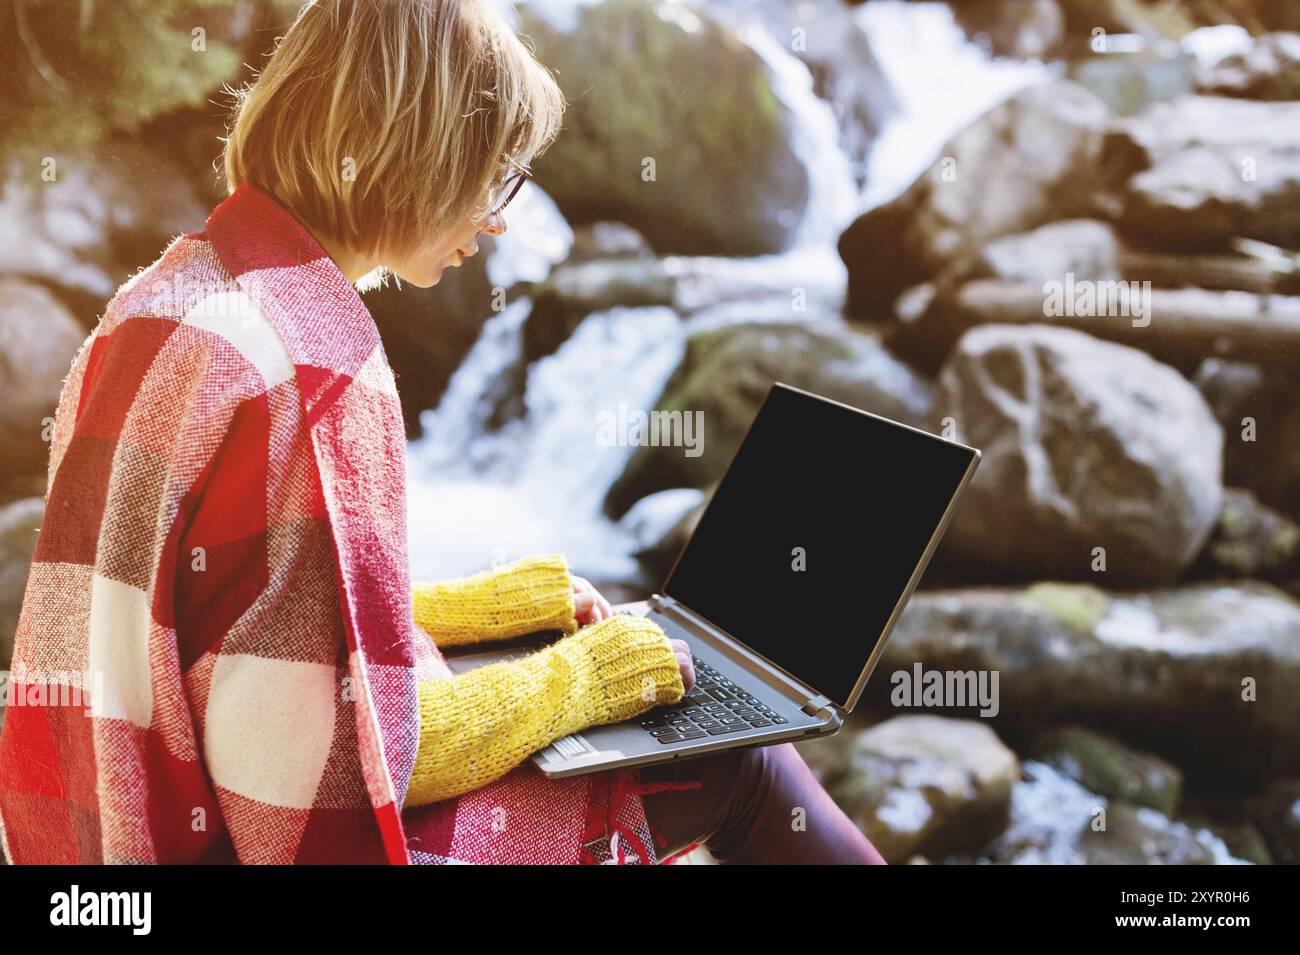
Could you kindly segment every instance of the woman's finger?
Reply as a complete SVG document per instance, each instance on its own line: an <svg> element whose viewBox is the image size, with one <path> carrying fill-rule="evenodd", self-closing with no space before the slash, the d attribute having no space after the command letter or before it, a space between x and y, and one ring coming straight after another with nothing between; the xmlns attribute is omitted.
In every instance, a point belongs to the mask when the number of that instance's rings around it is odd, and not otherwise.
<svg viewBox="0 0 1300 955"><path fill-rule="evenodd" d="M590 594L578 591L575 591L574 599L575 615L580 618L585 618L591 613L595 604L595 599Z"/></svg>

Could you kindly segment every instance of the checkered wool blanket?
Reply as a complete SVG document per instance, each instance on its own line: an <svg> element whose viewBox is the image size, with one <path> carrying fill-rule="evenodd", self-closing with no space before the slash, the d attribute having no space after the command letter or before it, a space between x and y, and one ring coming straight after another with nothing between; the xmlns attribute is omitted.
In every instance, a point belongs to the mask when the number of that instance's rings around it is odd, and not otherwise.
<svg viewBox="0 0 1300 955"><path fill-rule="evenodd" d="M437 647L413 624L407 551L404 436L396 389L374 322L351 285L299 222L263 190L244 184L214 210L203 232L177 238L157 261L121 287L74 361L53 423L45 515L21 612L0 753L0 834L12 862L477 863L657 862L635 771L549 781L528 761L491 786L430 806L401 809L418 743L417 680L451 675Z"/></svg>

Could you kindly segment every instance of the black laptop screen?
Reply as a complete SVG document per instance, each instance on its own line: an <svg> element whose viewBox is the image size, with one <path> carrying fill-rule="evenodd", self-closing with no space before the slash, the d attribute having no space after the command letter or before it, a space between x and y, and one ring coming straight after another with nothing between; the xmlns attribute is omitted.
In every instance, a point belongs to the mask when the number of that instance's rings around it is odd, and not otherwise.
<svg viewBox="0 0 1300 955"><path fill-rule="evenodd" d="M691 540L664 586L664 592L839 704L844 706L974 455L965 448L801 392L774 385L710 501Z"/></svg>

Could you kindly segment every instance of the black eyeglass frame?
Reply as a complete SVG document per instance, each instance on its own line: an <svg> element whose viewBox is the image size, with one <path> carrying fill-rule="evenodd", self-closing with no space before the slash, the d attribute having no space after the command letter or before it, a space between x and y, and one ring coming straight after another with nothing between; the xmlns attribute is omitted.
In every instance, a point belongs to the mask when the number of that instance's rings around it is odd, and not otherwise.
<svg viewBox="0 0 1300 955"><path fill-rule="evenodd" d="M503 182L501 187L504 197L493 208L481 218L485 219L501 213L513 199L524 183L531 175L531 170L506 155L505 159L516 168Z"/></svg>

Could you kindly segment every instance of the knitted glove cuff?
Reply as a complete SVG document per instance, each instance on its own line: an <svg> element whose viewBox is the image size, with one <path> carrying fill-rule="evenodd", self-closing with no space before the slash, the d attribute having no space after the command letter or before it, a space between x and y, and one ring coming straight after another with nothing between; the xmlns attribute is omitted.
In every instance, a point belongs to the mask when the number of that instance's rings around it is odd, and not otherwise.
<svg viewBox="0 0 1300 955"><path fill-rule="evenodd" d="M560 554L529 555L462 578L412 586L414 620L440 645L475 642L516 636L538 631L556 629L571 633L578 628L572 580L565 558Z"/></svg>
<svg viewBox="0 0 1300 955"><path fill-rule="evenodd" d="M597 720L601 723L618 722L657 706L678 702L686 694L680 668L667 636L659 625L644 618L618 614L582 630L570 639L583 645L593 666L594 680L602 691L604 700L603 713Z"/></svg>

